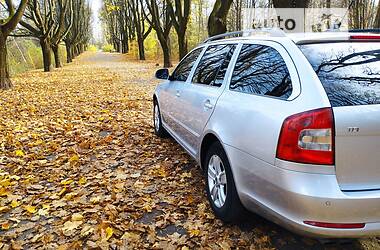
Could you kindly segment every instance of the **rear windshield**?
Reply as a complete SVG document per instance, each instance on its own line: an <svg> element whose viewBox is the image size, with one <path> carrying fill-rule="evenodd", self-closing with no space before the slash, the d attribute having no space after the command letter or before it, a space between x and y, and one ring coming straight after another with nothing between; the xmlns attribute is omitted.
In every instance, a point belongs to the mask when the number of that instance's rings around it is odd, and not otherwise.
<svg viewBox="0 0 380 250"><path fill-rule="evenodd" d="M332 106L334 107L345 106L380 104L380 43L352 43L329 43L301 45L299 47L313 67L325 89Z"/></svg>

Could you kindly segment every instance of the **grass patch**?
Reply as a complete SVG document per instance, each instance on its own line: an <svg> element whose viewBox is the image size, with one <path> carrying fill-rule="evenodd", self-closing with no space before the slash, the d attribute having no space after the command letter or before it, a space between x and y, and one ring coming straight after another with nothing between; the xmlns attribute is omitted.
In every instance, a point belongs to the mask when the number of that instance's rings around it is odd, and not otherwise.
<svg viewBox="0 0 380 250"><path fill-rule="evenodd" d="M10 73L13 76L20 73L31 70L43 68L43 62L42 51L37 41L29 39L13 39L8 42L8 61L9 65ZM66 62L66 51L65 46L61 45L59 49L60 51L60 57L63 64ZM52 62L54 65L54 55L52 52Z"/></svg>

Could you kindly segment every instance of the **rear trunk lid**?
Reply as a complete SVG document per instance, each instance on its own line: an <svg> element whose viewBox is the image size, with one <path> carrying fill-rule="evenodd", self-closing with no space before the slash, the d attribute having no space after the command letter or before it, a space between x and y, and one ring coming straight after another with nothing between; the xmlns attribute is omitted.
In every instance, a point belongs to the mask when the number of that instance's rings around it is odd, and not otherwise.
<svg viewBox="0 0 380 250"><path fill-rule="evenodd" d="M339 184L342 190L365 190L380 189L380 105L365 105L367 106L344 107L339 107L333 108L335 120L336 133L335 144L335 155L336 173Z"/></svg>
<svg viewBox="0 0 380 250"><path fill-rule="evenodd" d="M337 179L342 190L351 191L380 189L380 42L362 41L347 41L345 42L300 45L300 48L315 70L327 94L334 112L335 128L335 163Z"/></svg>

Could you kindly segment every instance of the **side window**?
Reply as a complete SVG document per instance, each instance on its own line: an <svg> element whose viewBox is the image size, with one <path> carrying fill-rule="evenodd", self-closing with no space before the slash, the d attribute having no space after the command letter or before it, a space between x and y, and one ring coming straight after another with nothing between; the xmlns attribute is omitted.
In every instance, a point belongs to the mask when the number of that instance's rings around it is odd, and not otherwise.
<svg viewBox="0 0 380 250"><path fill-rule="evenodd" d="M175 81L186 81L195 62L199 56L203 49L203 47L201 48L196 49L186 56L177 67L173 73L170 80Z"/></svg>
<svg viewBox="0 0 380 250"><path fill-rule="evenodd" d="M213 86L221 87L219 86L221 86L223 82L230 62L235 50L236 46L234 45L233 45L227 54L221 66L220 67L215 79Z"/></svg>
<svg viewBox="0 0 380 250"><path fill-rule="evenodd" d="M230 84L230 89L246 93L278 97L284 99L288 99L292 92L292 84L289 72L285 62L277 50L270 47L262 45L254 45L248 44L243 46L237 60Z"/></svg>
<svg viewBox="0 0 380 250"><path fill-rule="evenodd" d="M221 86L227 69L235 48L235 45L215 45L209 47L203 56L198 65L193 76L192 81L194 83L207 85L211 85L219 87Z"/></svg>

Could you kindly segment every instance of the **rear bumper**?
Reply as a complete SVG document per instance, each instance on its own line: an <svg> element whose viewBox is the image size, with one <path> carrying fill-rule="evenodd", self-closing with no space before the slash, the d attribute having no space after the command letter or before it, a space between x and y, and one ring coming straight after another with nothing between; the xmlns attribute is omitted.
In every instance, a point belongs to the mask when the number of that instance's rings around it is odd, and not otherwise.
<svg viewBox="0 0 380 250"><path fill-rule="evenodd" d="M323 238L349 238L368 237L380 234L380 191L355 192L351 193L341 191L337 182L336 176L331 174L316 174L293 171L277 167L260 160L232 147L224 145L232 166L235 180L240 199L245 207L293 231L307 236ZM303 221L311 221L333 223L365 223L365 227L356 229L331 229L307 225Z"/></svg>
<svg viewBox="0 0 380 250"><path fill-rule="evenodd" d="M380 222L373 222L365 224L364 228L356 229L338 229L324 228L316 227L304 224L302 218L301 220L302 215L297 215L300 217L294 218L289 214L276 211L273 208L267 207L263 204L257 202L254 197L250 196L243 195L241 198L244 205L247 209L257 213L283 227L298 234L303 235L308 237L319 238L366 238L380 235ZM318 218L318 214L315 214L314 218ZM320 220L316 219L315 221L325 222ZM338 221L334 221L337 223ZM339 221L341 223L343 221Z"/></svg>

